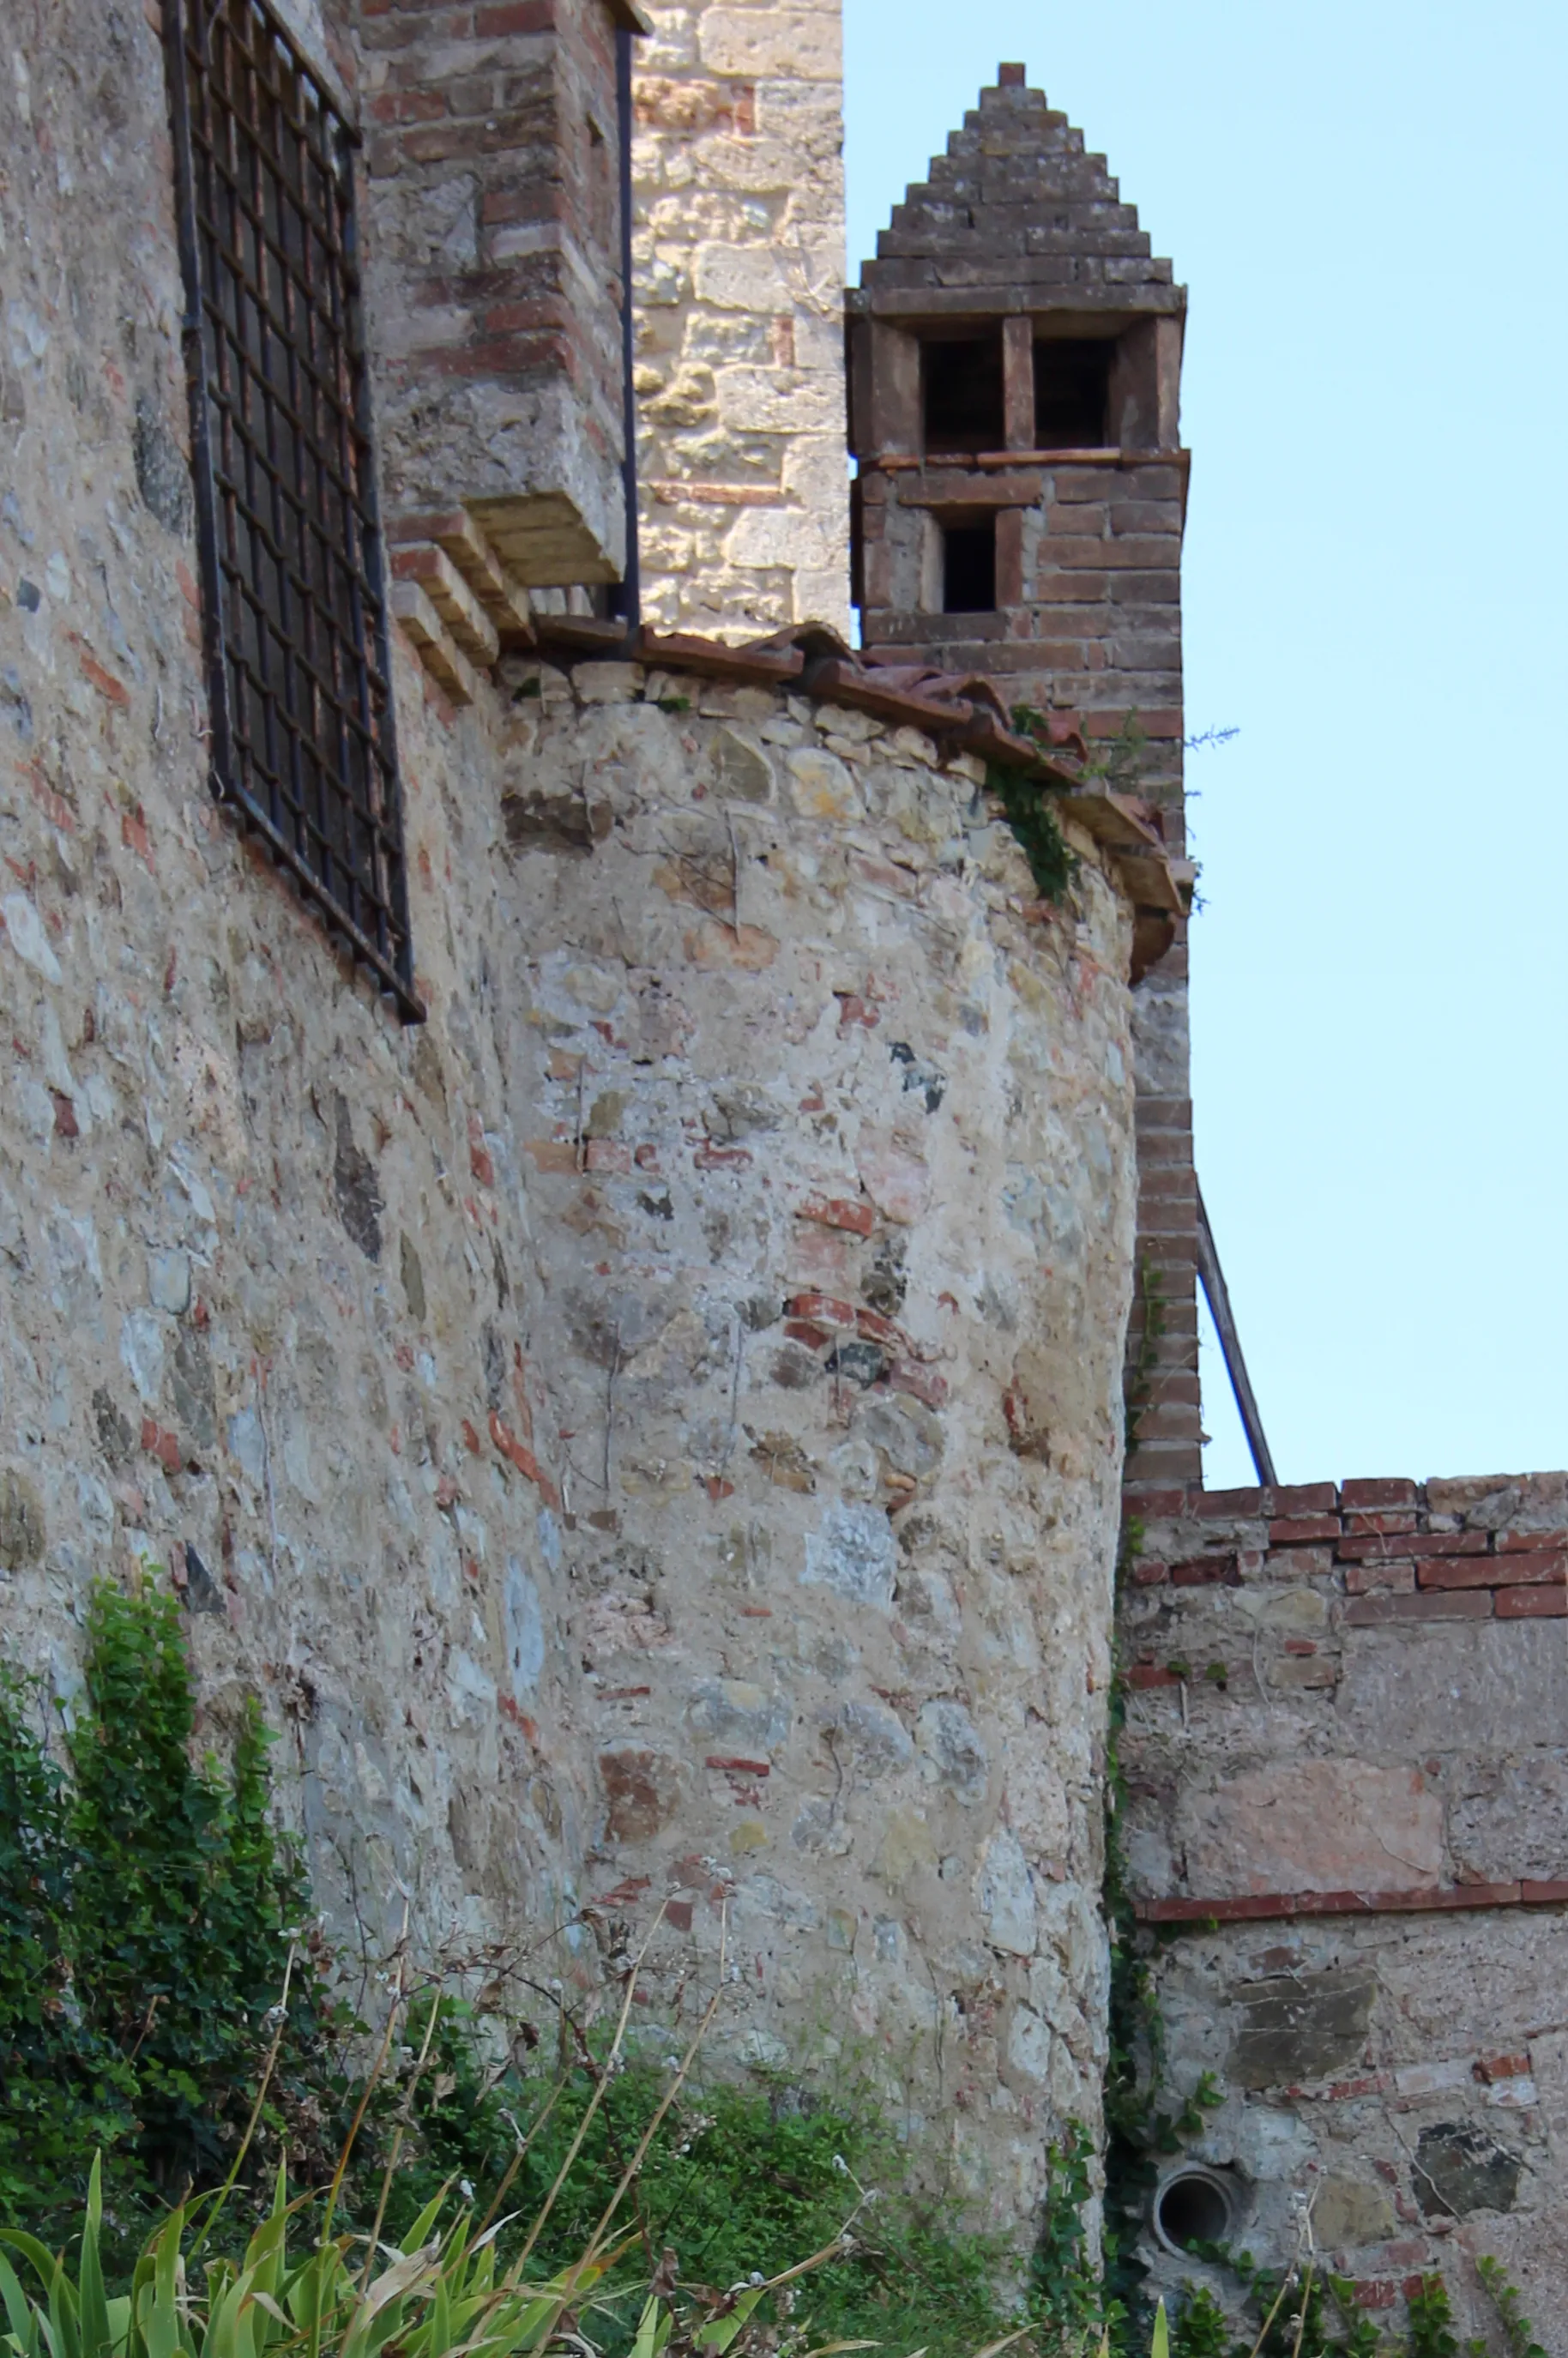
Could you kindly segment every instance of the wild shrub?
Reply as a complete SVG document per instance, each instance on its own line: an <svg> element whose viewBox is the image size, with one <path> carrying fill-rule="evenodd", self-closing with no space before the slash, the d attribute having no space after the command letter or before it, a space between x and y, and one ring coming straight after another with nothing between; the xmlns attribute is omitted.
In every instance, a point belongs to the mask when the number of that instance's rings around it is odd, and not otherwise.
<svg viewBox="0 0 1568 2358"><path fill-rule="evenodd" d="M0 2206L12 2224L49 2236L61 2214L81 2208L94 2152L103 2148L112 2252L122 2222L127 2234L163 2201L222 2176L288 1979L287 2061L278 2099L303 2075L333 2094L325 2041L332 2013L301 1942L310 1902L298 1855L272 1823L267 1735L254 1702L246 1710L228 1770L194 1754L195 1699L177 1602L150 1589L134 1597L100 1583L88 1603L83 1693L68 1737L49 1727L38 1690L8 1671L0 1676Z"/></svg>

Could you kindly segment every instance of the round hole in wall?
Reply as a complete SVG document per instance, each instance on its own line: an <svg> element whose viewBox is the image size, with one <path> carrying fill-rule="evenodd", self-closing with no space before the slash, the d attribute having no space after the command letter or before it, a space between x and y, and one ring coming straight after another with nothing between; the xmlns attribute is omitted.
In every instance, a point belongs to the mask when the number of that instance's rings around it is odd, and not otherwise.
<svg viewBox="0 0 1568 2358"><path fill-rule="evenodd" d="M1152 2223L1157 2239L1164 2248L1178 2256L1187 2256L1191 2244L1224 2242L1229 2234L1236 2211L1235 2190L1221 2173L1196 2163L1185 2163L1172 2171L1156 2189L1152 2209Z"/></svg>

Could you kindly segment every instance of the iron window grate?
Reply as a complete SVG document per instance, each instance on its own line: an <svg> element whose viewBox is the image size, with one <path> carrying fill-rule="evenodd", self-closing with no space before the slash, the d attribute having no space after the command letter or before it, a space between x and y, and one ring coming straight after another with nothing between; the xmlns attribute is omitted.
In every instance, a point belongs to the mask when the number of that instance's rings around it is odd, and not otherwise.
<svg viewBox="0 0 1568 2358"><path fill-rule="evenodd" d="M265 0L165 0L211 718L212 788L267 845L352 953L372 968L408 1021L424 1015L414 989L388 643L387 608L363 344L351 130Z"/></svg>

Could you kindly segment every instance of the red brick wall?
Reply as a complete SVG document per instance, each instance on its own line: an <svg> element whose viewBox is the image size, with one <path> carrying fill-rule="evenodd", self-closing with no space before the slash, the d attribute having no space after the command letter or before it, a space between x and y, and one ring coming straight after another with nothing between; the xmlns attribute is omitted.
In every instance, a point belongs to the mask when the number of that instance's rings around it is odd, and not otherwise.
<svg viewBox="0 0 1568 2358"><path fill-rule="evenodd" d="M1345 1678L1347 1651L1379 1643L1354 1633L1568 1618L1568 1478L1553 1475L1429 1482L1382 1478L1206 1493L1199 1487L1142 1490L1133 1503L1121 1634L1124 1676L1135 1695L1188 1687L1186 1726L1191 1727L1193 1693L1201 1690L1206 1710L1222 1715L1234 1705L1296 1706L1302 1694L1334 1701ZM1488 1860L1467 1849L1454 1854L1452 1879L1487 1884L1518 1879L1518 1861ZM1274 1754L1274 1725L1248 1725L1248 1773ZM1443 1693L1434 1686L1430 1750L1439 1754L1465 1731L1442 1725ZM1137 1761L1141 1736L1155 1740L1159 1723L1137 1720L1128 1758ZM1557 1730L1521 1726L1519 1743L1554 1742ZM1327 1721L1323 1731L1340 1746L1344 1726ZM1194 1887L1194 1899L1236 1896ZM1281 1885L1281 1893L1309 1888L1305 1882ZM1155 1900L1178 1897L1174 1889L1146 1895Z"/></svg>

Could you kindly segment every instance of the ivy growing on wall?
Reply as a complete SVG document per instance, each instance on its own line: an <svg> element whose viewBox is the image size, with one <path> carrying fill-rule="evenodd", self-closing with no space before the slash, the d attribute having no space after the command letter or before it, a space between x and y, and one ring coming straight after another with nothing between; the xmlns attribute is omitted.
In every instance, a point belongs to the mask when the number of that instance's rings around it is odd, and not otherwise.
<svg viewBox="0 0 1568 2358"><path fill-rule="evenodd" d="M987 789L1000 802L1007 821L1027 859L1035 886L1044 901L1060 906L1079 872L1080 862L1065 842L1049 789L1040 782L996 763L987 763ZM1053 752L1046 717L1031 705L1019 703L1012 708L1010 718L1016 733L1037 741L1044 752Z"/></svg>
<svg viewBox="0 0 1568 2358"><path fill-rule="evenodd" d="M987 769L987 787L1001 804L1005 817L1028 861L1033 882L1043 900L1060 906L1078 872L1079 860L1067 846L1047 793L1039 784L1017 772L989 763Z"/></svg>

